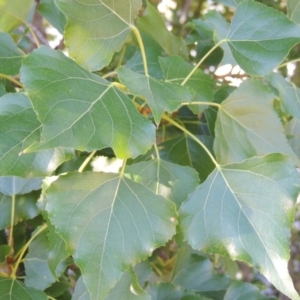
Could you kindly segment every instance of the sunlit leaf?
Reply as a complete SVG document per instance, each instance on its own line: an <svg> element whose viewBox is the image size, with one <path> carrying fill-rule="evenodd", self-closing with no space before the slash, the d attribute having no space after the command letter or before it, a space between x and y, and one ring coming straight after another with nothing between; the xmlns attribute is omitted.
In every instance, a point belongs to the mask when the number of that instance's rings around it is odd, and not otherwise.
<svg viewBox="0 0 300 300"><path fill-rule="evenodd" d="M285 129L286 134L290 136L290 138L288 141L295 154L296 154L299 159L300 159L300 120L293 118L290 122L286 124Z"/></svg>
<svg viewBox="0 0 300 300"><path fill-rule="evenodd" d="M287 16L280 12L255 1L244 1L237 7L231 23L230 29L226 40L235 59L241 67L250 75L259 76L267 74L274 68L280 64L288 54L291 48L300 42L300 27L288 19Z"/></svg>
<svg viewBox="0 0 300 300"><path fill-rule="evenodd" d="M189 198L182 206L180 212L180 229L191 246L195 249L211 253L218 253L222 255L228 255L231 259L245 261L258 268L263 275L281 291L294 300L300 298L294 289L287 267L289 256L289 246L290 230L293 219L293 206L299 190L299 175L286 156L279 154L271 154L260 158L252 158L236 164L218 166L208 178Z"/></svg>
<svg viewBox="0 0 300 300"><path fill-rule="evenodd" d="M128 173L130 178L136 182L140 183L152 190L155 193L164 197L164 198L173 202L180 208L181 203L186 200L188 195L195 190L199 181L197 172L191 168L177 165L160 159L153 160L137 163L127 167L126 166L125 173Z"/></svg>
<svg viewBox="0 0 300 300"><path fill-rule="evenodd" d="M29 100L25 95L20 93L16 94L6 94L0 98L0 162L1 166L0 171L0 176L7 176L11 175L23 177L35 177L49 175L63 162L71 158L74 154L71 149L55 149L43 151L32 154L20 155L23 150L34 142L40 140L41 125L36 116Z"/></svg>
<svg viewBox="0 0 300 300"><path fill-rule="evenodd" d="M269 90L259 81L251 79L242 83L226 100L221 103L215 127L215 136L214 151L219 162L223 164L241 161L247 158L255 156L262 156L266 154L278 152L288 154L295 163L299 164L298 159L287 142L281 123L273 106L274 94Z"/></svg>
<svg viewBox="0 0 300 300"><path fill-rule="evenodd" d="M10 75L14 75L18 74L21 66L21 62L22 62L24 56L17 47L9 34L0 32L0 73Z"/></svg>
<svg viewBox="0 0 300 300"><path fill-rule="evenodd" d="M85 151L91 151L108 147L112 147L118 157L134 157L147 151L154 142L154 125L140 114L130 99L122 92L117 89L114 85L94 74L90 73L82 68L62 53L46 47L41 47L29 55L23 62L23 66L21 70L21 77L34 108L43 126L41 143L32 145L27 151L35 151L43 149L58 147L70 147Z"/></svg>
<svg viewBox="0 0 300 300"><path fill-rule="evenodd" d="M119 174L97 173L84 172L86 173L75 173L62 176L51 185L46 191L47 210L51 221L62 238L66 241L67 247L82 272L83 280L89 291L92 299L105 299L127 268L150 255L154 249L166 243L175 232L176 220L175 205L154 193L140 184L134 182Z"/></svg>
<svg viewBox="0 0 300 300"><path fill-rule="evenodd" d="M144 97L146 101L150 107L156 124L160 124L161 117L165 111L170 112L177 110L182 102L191 100L192 96L188 89L182 86L175 84L167 82L162 81L145 75L140 74L128 69L122 67L118 69L118 74L121 81L129 90L133 94L139 96Z"/></svg>
<svg viewBox="0 0 300 300"><path fill-rule="evenodd" d="M34 1L32 0L23 0L21 6L19 0L1 0L0 3L0 31L5 32L10 32L12 31L21 25L23 25L29 13L32 8Z"/></svg>
<svg viewBox="0 0 300 300"><path fill-rule="evenodd" d="M61 0L54 1L67 17L67 24L65 30L65 42L69 50L70 56L80 65L91 71L98 70L109 64L114 53L120 50L128 35L131 32L134 21L137 16L142 4L142 0L91 0L87 2L79 2L75 0L67 1Z"/></svg>

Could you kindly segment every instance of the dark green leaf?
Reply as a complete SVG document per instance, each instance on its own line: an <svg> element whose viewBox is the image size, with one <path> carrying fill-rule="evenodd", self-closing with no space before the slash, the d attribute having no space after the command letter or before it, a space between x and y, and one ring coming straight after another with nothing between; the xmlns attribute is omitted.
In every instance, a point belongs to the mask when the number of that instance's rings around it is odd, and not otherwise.
<svg viewBox="0 0 300 300"><path fill-rule="evenodd" d="M9 34L0 32L0 73L8 75L14 75L18 74L21 66L21 62L22 62L24 56L23 55L17 47Z"/></svg>
<svg viewBox="0 0 300 300"><path fill-rule="evenodd" d="M109 147L113 148L119 158L134 157L147 151L154 142L154 134L155 128L153 124L145 118L141 116L130 99L122 92L117 89L113 84L95 75L84 70L73 61L59 52L46 47L41 47L29 55L23 62L23 66L21 70L22 78L29 96L43 126L41 143L33 145L26 151L34 151L61 146L74 148L85 151L91 151Z"/></svg>
<svg viewBox="0 0 300 300"><path fill-rule="evenodd" d="M272 73L271 75L267 77L267 81L268 80L272 86L272 87L276 89L279 95L279 97L282 102L284 111L293 116L299 119L300 119L300 89L296 87L293 83L291 83L284 79L280 74Z"/></svg>
<svg viewBox="0 0 300 300"><path fill-rule="evenodd" d="M288 154L295 163L299 165L299 161L289 145L283 131L282 125L273 106L274 95L259 81L253 79L249 79L241 84L226 100L221 103L215 127L215 136L214 151L218 161L222 164L237 162L253 156L262 156L269 153L276 152Z"/></svg>
<svg viewBox="0 0 300 300"><path fill-rule="evenodd" d="M185 86L191 88L195 93L194 98L193 96L192 101L198 101L213 102L213 95L215 87L215 83L213 79L208 75L204 73L201 69L197 69L186 83ZM166 81L174 83L181 84L193 69L192 65L186 62L180 57L169 57L165 58L158 58L161 65ZM197 114L200 110L195 104L189 107Z"/></svg>
<svg viewBox="0 0 300 300"><path fill-rule="evenodd" d="M116 0L112 2L111 0L91 0L88 2L79 2L75 0L68 1L60 0L55 0L57 5L67 17L67 24L65 30L65 42L69 50L70 56L80 65L91 71L98 70L109 64L114 53L120 50L128 35L131 32L134 21L142 4L142 0Z"/></svg>
<svg viewBox="0 0 300 300"><path fill-rule="evenodd" d="M297 0L287 0L287 13L289 18L294 22L298 24L300 24L300 2Z"/></svg>
<svg viewBox="0 0 300 300"><path fill-rule="evenodd" d="M182 102L191 100L192 96L188 89L182 86L175 84L167 82L162 81L145 75L140 74L128 69L122 67L118 69L118 74L121 82L126 85L126 86L132 94L139 96L144 97L146 101L152 110L152 113L156 124L160 124L161 117L165 111L170 112L177 110Z"/></svg>
<svg viewBox="0 0 300 300"><path fill-rule="evenodd" d="M73 151L69 149L56 149L43 151L33 154L19 155L23 150L35 141L39 141L40 137L41 124L37 119L36 115L33 110L29 100L24 94L18 93L13 94L7 94L0 98L0 162L1 166L0 171L0 176L6 176L11 175L24 177L43 176L51 174L61 163L69 159L73 156Z"/></svg>
<svg viewBox="0 0 300 300"><path fill-rule="evenodd" d="M40 0L38 5L37 8L38 12L54 27L62 34L64 30L64 28L66 24L66 19L64 15L58 8L55 3L55 0Z"/></svg>
<svg viewBox="0 0 300 300"><path fill-rule="evenodd" d="M256 76L266 75L283 61L288 54L291 48L300 42L300 27L289 20L286 15L276 10L255 1L243 1L237 8L231 23L231 26L226 40L235 59L241 67L246 72L251 75Z"/></svg>
<svg viewBox="0 0 300 300"><path fill-rule="evenodd" d="M138 29L152 37L165 51L169 55L179 55L185 58L189 57L188 56L188 51L183 39L179 37L174 36L166 27L165 20L161 15L149 2L144 12L143 16L137 19L137 25Z"/></svg>
<svg viewBox="0 0 300 300"><path fill-rule="evenodd" d="M236 164L218 166L208 178L189 198L181 207L180 216L180 228L186 239L194 249L227 255L232 259L245 261L259 269L262 274L282 292L293 299L300 299L294 288L288 272L287 265L289 257L289 246L290 230L293 219L293 206L299 190L299 175L286 156L279 154L271 154L260 158L252 158Z"/></svg>
<svg viewBox="0 0 300 300"><path fill-rule="evenodd" d="M1 298L5 300L11 299L16 300L48 300L47 296L44 292L28 287L27 287L21 282L17 280L9 278L1 278L0 276L0 284Z"/></svg>
<svg viewBox="0 0 300 300"><path fill-rule="evenodd" d="M86 172L70 174L61 177L57 180L46 190L47 210L49 214L49 218L58 232L66 242L68 249L81 270L84 282L88 288L92 299L105 299L109 292L120 279L126 268L149 256L155 248L166 243L175 232L176 220L176 213L174 204L155 194L143 186L128 179L121 175L115 174Z"/></svg>
<svg viewBox="0 0 300 300"><path fill-rule="evenodd" d="M157 284L152 284L147 287L147 291L151 297L152 299L159 300L179 300L183 297L185 293L183 289L170 283L161 283Z"/></svg>
<svg viewBox="0 0 300 300"><path fill-rule="evenodd" d="M50 287L45 290L45 293L60 300L62 298L58 297L60 296L72 289L73 287L71 283L67 277L66 276L62 276L59 280L60 281L57 281ZM71 296L68 298L71 299ZM63 298L64 300L67 298Z"/></svg>
<svg viewBox="0 0 300 300"><path fill-rule="evenodd" d="M24 25L24 21L26 21L26 19L29 13L32 8L34 1L32 0L26 0L22 1L22 5L21 6L19 0L10 0L8 1L1 1L0 4L0 31L5 32L10 32L12 31L21 25Z"/></svg>
<svg viewBox="0 0 300 300"><path fill-rule="evenodd" d="M47 259L48 257L48 242L47 231L44 230L30 243L28 252L24 259L25 271L26 271L25 284L27 286L35 288L39 290L43 290L47 288L57 280L53 275L49 267Z"/></svg>
<svg viewBox="0 0 300 300"><path fill-rule="evenodd" d="M19 222L23 220L31 219L38 215L38 208L36 204L37 199L39 194L33 193L24 195L18 196L15 197L15 207L14 220L13 224L17 224ZM0 193L0 230L11 225L11 221L12 197L4 195Z"/></svg>
<svg viewBox="0 0 300 300"><path fill-rule="evenodd" d="M160 152L161 158L168 161L184 166L189 166L194 168L199 174L200 180L204 181L207 177L214 169L214 165L210 158L200 145L195 141L188 137L184 135L170 140L169 140L159 145L161 149ZM212 147L212 139L207 136L197 136L210 150Z"/></svg>
<svg viewBox="0 0 300 300"><path fill-rule="evenodd" d="M10 254L12 249L11 248L10 246L6 245L0 245L0 266L1 268L1 263L4 263L6 261L6 257Z"/></svg>
<svg viewBox="0 0 300 300"><path fill-rule="evenodd" d="M197 186L199 181L197 172L191 168L177 165L160 159L153 160L137 163L127 167L124 172L129 174L129 177L136 182L140 183L152 190L156 194L163 196L164 198L173 202L179 207L183 201L185 201L190 193L194 191Z"/></svg>

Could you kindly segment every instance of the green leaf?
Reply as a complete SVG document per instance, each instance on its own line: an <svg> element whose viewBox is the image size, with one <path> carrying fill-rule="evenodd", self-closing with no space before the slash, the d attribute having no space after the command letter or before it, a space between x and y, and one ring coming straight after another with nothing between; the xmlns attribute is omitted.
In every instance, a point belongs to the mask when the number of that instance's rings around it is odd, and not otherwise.
<svg viewBox="0 0 300 300"><path fill-rule="evenodd" d="M29 287L27 287L21 282L20 281L9 278L1 278L0 276L0 282L1 298L4 299L25 300L46 300L48 299L47 295L43 292Z"/></svg>
<svg viewBox="0 0 300 300"><path fill-rule="evenodd" d="M54 27L62 34L63 34L64 28L66 24L66 18L64 14L59 10L55 3L55 0L40 0L38 5L37 8L38 12Z"/></svg>
<svg viewBox="0 0 300 300"><path fill-rule="evenodd" d="M279 95L279 97L282 102L284 111L293 116L299 119L300 119L300 89L295 86L294 84L289 82L285 80L283 76L277 73L272 73L271 75L267 76L266 80L267 79L274 89L276 89Z"/></svg>
<svg viewBox="0 0 300 300"><path fill-rule="evenodd" d="M172 273L172 277L171 281L174 285L179 286L188 290L191 290L199 292L205 296L209 296L213 295L213 298L217 297L223 299L225 293L232 280L225 276L215 273L213 263L207 258L198 254L191 252L189 247L183 247L177 252L177 257L174 268Z"/></svg>
<svg viewBox="0 0 300 300"><path fill-rule="evenodd" d="M145 75L140 74L128 69L121 67L118 71L119 78L122 83L126 85L126 86L132 94L139 96L144 97L146 101L152 110L152 113L156 124L160 124L161 117L165 111L170 112L177 110L182 102L191 100L192 96L188 89L179 85L162 81Z"/></svg>
<svg viewBox="0 0 300 300"><path fill-rule="evenodd" d="M0 99L0 162L1 166L0 171L0 176L7 176L11 175L25 177L37 177L51 174L61 163L73 157L73 150L69 149L55 149L43 151L33 154L20 155L21 152L32 143L40 139L41 124L37 119L36 115L33 110L29 99L23 94L19 93L3 95Z"/></svg>
<svg viewBox="0 0 300 300"><path fill-rule="evenodd" d="M147 6L144 13L141 17L137 19L137 25L138 29L152 37L152 39L156 41L165 51L169 55L178 55L184 58L188 58L188 53L187 48L184 41L181 37L177 37L172 34L166 27L165 21L161 14L151 4L147 2Z"/></svg>
<svg viewBox="0 0 300 300"><path fill-rule="evenodd" d="M0 31L5 32L10 32L12 31L21 25L24 25L24 22L33 6L34 1L32 0L26 0L22 1L22 5L21 6L19 0L13 0L5 1L7 0L3 0L1 1L0 2Z"/></svg>
<svg viewBox="0 0 300 300"><path fill-rule="evenodd" d="M287 0L287 14L290 19L294 22L298 24L300 24L300 4L298 0Z"/></svg>
<svg viewBox="0 0 300 300"><path fill-rule="evenodd" d="M242 69L247 73L254 76L259 76L266 75L283 61L288 54L291 48L300 42L300 27L289 20L283 13L255 1L244 1L237 7L231 23L230 29L226 40L231 50L232 54Z"/></svg>
<svg viewBox="0 0 300 300"><path fill-rule="evenodd" d="M1 263L4 263L6 261L6 257L10 254L12 250L10 246L6 245L0 245L0 266L1 268Z"/></svg>
<svg viewBox="0 0 300 300"><path fill-rule="evenodd" d="M134 157L147 151L154 142L155 127L150 121L140 115L133 103L124 93L120 91L111 83L94 74L87 72L62 53L46 47L40 47L24 59L21 75L34 108L43 126L41 143L32 145L25 151L35 151L43 149L58 147L69 147L84 151L94 151L111 146L119 158Z"/></svg>
<svg viewBox="0 0 300 300"><path fill-rule="evenodd" d="M204 181L207 177L213 170L215 166L208 155L198 143L187 136L183 134L182 136L169 140L159 145L161 149L160 152L161 158L170 162L178 164L184 166L189 166L194 168L198 173L201 181ZM212 139L207 136L197 136L203 144L204 143L210 150L212 147Z"/></svg>
<svg viewBox="0 0 300 300"><path fill-rule="evenodd" d="M23 59L24 56L17 47L9 34L0 32L0 73L8 75L14 75L18 74L21 67L21 63Z"/></svg>
<svg viewBox="0 0 300 300"><path fill-rule="evenodd" d="M168 299L169 300L179 300L183 297L185 293L183 289L170 283L158 283L156 284L152 284L147 287L147 291L150 295L152 299L159 300L164 300Z"/></svg>
<svg viewBox="0 0 300 300"><path fill-rule="evenodd" d="M36 204L37 199L39 194L33 193L29 193L29 194L17 196L15 198L15 202L14 225L22 221L22 220L26 220L31 219L38 215L38 208ZM5 194L0 193L0 230L3 229L11 224L12 197L4 195Z"/></svg>
<svg viewBox="0 0 300 300"><path fill-rule="evenodd" d="M66 242L68 249L81 270L84 282L88 289L92 299L105 299L127 268L150 255L154 249L166 243L175 232L176 220L175 205L141 185L130 180L122 175L115 174L86 172L69 174L62 176L51 185L46 191L47 210L51 221L54 225L57 231Z"/></svg>
<svg viewBox="0 0 300 300"><path fill-rule="evenodd" d="M214 151L218 161L222 164L237 162L253 156L262 156L266 154L275 152L284 153L290 156L293 161L298 165L299 161L289 145L283 131L282 125L273 106L274 95L258 80L250 79L241 84L226 100L221 103L215 127L215 136Z"/></svg>
<svg viewBox="0 0 300 300"><path fill-rule="evenodd" d="M197 186L199 181L197 172L191 168L177 165L160 159L153 159L153 160L137 163L126 167L125 172L129 174L129 178L145 186L151 190L156 194L163 196L166 199L175 203L179 208L183 201L185 201L190 193L194 191Z"/></svg>
<svg viewBox="0 0 300 300"><path fill-rule="evenodd" d="M245 300L243 299L252 300L262 300L267 298L263 297L258 288L254 285L249 283L241 282L233 282L229 287L225 295L224 300L233 300L231 299L240 300Z"/></svg>
<svg viewBox="0 0 300 300"><path fill-rule="evenodd" d="M0 177L0 193L9 196L26 194L29 193L34 190L38 190L41 189L42 182L42 178L35 178L25 179L18 177L9 176L7 177Z"/></svg>
<svg viewBox="0 0 300 300"><path fill-rule="evenodd" d="M295 154L296 154L299 159L300 157L300 121L297 119L295 118L290 121L290 122L286 124L285 129L286 134L290 135L291 138L288 141Z"/></svg>
<svg viewBox="0 0 300 300"><path fill-rule="evenodd" d="M221 3L225 5L226 6L232 7L236 7L239 3L243 2L245 0L215 0L215 2Z"/></svg>
<svg viewBox="0 0 300 300"><path fill-rule="evenodd" d="M197 69L186 83L185 86L191 88L195 93L194 98L193 96L192 101L198 101L213 102L213 95L215 87L215 81L208 75L204 73L201 69ZM165 80L174 83L181 84L184 80L190 73L193 69L192 65L186 62L180 57L168 57L164 58L160 57L159 61L163 71ZM195 104L189 107L197 114L200 110Z"/></svg>
<svg viewBox="0 0 300 300"><path fill-rule="evenodd" d="M208 178L189 198L182 206L180 212L180 229L191 246L195 249L211 253L218 253L222 255L228 255L231 259L245 261L254 266L278 289L292 299L300 299L293 286L287 267L289 256L290 229L293 221L293 206L299 190L299 175L286 156L279 154L271 154L260 158L252 158L240 163L218 166Z"/></svg>
<svg viewBox="0 0 300 300"><path fill-rule="evenodd" d="M48 242L47 231L44 230L30 243L28 252L23 261L24 261L25 270L26 274L24 282L26 286L36 288L34 289L43 290L49 287L53 283L58 279L54 277L49 267L47 259L48 257Z"/></svg>
<svg viewBox="0 0 300 300"><path fill-rule="evenodd" d="M69 50L69 54L78 64L91 71L99 70L108 65L111 60L114 53L120 50L128 35L131 31L136 17L142 4L142 0L116 0L112 2L111 0L91 0L88 2L79 2L75 0L66 1L64 0L56 0L55 2L59 8L67 16L67 24L65 28L65 42Z"/></svg>
<svg viewBox="0 0 300 300"><path fill-rule="evenodd" d="M82 276L80 276L76 283L73 296L72 295L72 300L77 300L75 299L84 300L91 300L88 290L83 281L83 280Z"/></svg>

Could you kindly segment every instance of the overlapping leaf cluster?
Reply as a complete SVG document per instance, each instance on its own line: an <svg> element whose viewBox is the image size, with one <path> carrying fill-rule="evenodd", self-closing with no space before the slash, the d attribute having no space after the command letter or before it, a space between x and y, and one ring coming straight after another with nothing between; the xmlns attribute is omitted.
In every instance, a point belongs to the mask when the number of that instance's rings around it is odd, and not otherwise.
<svg viewBox="0 0 300 300"><path fill-rule="evenodd" d="M16 1L0 0L0 265L0 299L98 299L247 299L268 299L256 286L235 279L236 261L242 261L254 267L280 291L292 299L300 299L288 271L290 231L294 217L294 206L299 190L299 168L300 90L280 73L289 57L290 50L300 42L299 7L296 0L287 0L287 15L273 8L251 0L216 1L232 8L229 24L217 11L208 11L202 19L194 19L183 27L182 37L175 36L167 29L163 18L152 4L141 0L94 0L80 2L73 0L41 0L37 8L42 17L64 34L65 52L41 45L25 54L24 35L30 30L37 45L39 41L29 23L34 1L25 1L20 8ZM215 74L213 66L229 63L245 70L242 83L236 88ZM226 272L217 272L221 265Z"/></svg>

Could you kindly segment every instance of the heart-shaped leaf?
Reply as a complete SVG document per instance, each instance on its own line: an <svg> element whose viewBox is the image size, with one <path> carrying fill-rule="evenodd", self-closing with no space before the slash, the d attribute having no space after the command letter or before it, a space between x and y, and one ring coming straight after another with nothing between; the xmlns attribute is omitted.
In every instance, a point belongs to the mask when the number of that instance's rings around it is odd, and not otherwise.
<svg viewBox="0 0 300 300"><path fill-rule="evenodd" d="M142 0L91 0L87 2L81 2L74 0L56 0L57 5L67 17L67 24L65 28L65 42L69 50L70 56L80 65L91 71L98 70L109 64L114 53L120 50L128 35L131 31L136 17L142 4ZM112 26L107 24L113 24Z"/></svg>
<svg viewBox="0 0 300 300"><path fill-rule="evenodd" d="M294 288L287 267L289 256L289 247L290 229L293 219L293 206L299 190L299 175L286 156L279 154L271 154L260 158L252 158L236 164L218 166L208 178L189 198L182 206L180 212L180 228L186 239L194 249L226 255L235 260L242 260L258 268L263 275L281 291L292 299L300 299Z"/></svg>
<svg viewBox="0 0 300 300"><path fill-rule="evenodd" d="M150 107L156 124L159 124L162 116L164 112L172 112L178 109L181 103L185 101L191 101L192 96L187 88L179 85L166 82L144 75L135 72L126 68L122 67L118 69L118 74L121 82L126 85L126 86L132 94L139 96L144 97L146 101Z"/></svg>
<svg viewBox="0 0 300 300"><path fill-rule="evenodd" d="M0 171L0 176L7 176L11 175L23 177L34 177L49 175L63 162L73 157L74 151L70 149L60 149L60 148L42 151L33 154L19 155L23 150L34 142L40 140L41 125L34 112L29 99L24 94L18 93L13 93L2 96L0 99L0 162L1 166Z"/></svg>
<svg viewBox="0 0 300 300"><path fill-rule="evenodd" d="M121 175L117 174L84 172L86 173L72 173L61 177L53 183L46 191L47 210L51 221L54 225L57 231L66 242L68 249L72 254L75 261L81 269L83 280L88 289L91 299L105 299L109 292L120 279L125 270L151 254L154 249L166 243L175 232L176 222L176 216L175 205L141 185L132 181Z"/></svg>
<svg viewBox="0 0 300 300"><path fill-rule="evenodd" d="M281 123L273 106L274 95L259 81L251 79L244 82L224 101L220 104L215 129L215 136L214 151L218 161L222 164L237 162L253 156L262 156L266 154L276 152L288 154L295 163L299 166L299 161L289 145L285 136Z"/></svg>
<svg viewBox="0 0 300 300"><path fill-rule="evenodd" d="M21 71L21 77L34 108L43 126L41 143L32 145L25 152L57 147L70 147L85 151L92 151L108 147L112 147L118 157L123 158L136 156L147 151L154 142L155 129L154 125L140 114L130 99L122 92L115 88L113 84L83 69L62 53L46 47L41 47L24 59Z"/></svg>

